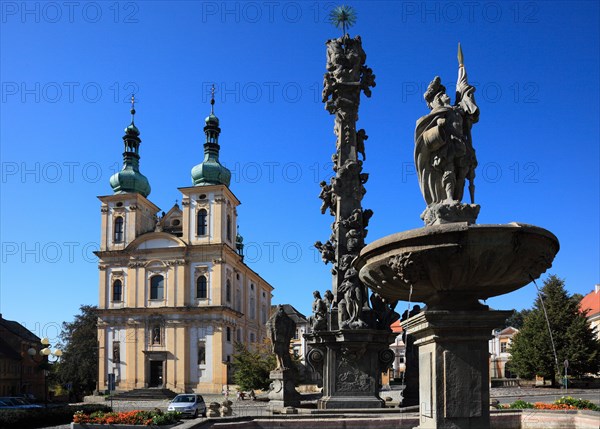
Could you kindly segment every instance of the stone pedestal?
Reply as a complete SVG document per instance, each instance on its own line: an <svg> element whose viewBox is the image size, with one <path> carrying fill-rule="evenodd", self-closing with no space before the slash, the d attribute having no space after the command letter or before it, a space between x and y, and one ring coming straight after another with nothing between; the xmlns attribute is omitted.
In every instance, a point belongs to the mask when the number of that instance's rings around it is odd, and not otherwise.
<svg viewBox="0 0 600 429"><path fill-rule="evenodd" d="M414 406L419 404L419 361L417 348L414 344L414 335L406 335L405 348L405 365L404 381L405 387L402 393L402 399L401 406L404 407Z"/></svg>
<svg viewBox="0 0 600 429"><path fill-rule="evenodd" d="M300 404L301 395L296 391L292 372L290 369L280 370L270 371L270 378L272 382L272 388L268 394L269 402L272 407L298 407Z"/></svg>
<svg viewBox="0 0 600 429"><path fill-rule="evenodd" d="M394 353L389 349L389 345L394 341L395 334L386 330L358 329L356 330L319 331L305 335L310 350L307 355L308 363L323 376L323 397L318 402L318 409L378 408L384 407L384 402L379 396L381 374L390 367L394 359Z"/></svg>
<svg viewBox="0 0 600 429"><path fill-rule="evenodd" d="M492 330L501 326L511 312L507 311L476 310L470 311L441 311L425 311L405 321L403 325L409 334L414 335L419 355L419 382L420 422L419 429L490 429L489 368L489 359L488 342L492 335Z"/></svg>

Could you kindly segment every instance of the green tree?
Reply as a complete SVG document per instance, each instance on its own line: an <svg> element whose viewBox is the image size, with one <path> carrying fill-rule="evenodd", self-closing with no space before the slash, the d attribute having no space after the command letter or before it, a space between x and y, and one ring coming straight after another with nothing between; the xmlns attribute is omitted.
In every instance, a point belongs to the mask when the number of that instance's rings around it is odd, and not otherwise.
<svg viewBox="0 0 600 429"><path fill-rule="evenodd" d="M555 387L557 374L564 371L563 362L568 359L569 363L568 373L573 376L579 376L589 373L597 373L600 368L600 343L596 340L593 332L584 314L579 311L578 302L567 294L563 280L551 274L545 281L541 293L548 317L550 328L556 349L556 360L552 348L552 344L540 297L536 299L533 309L526 316L522 327L513 339L510 351L511 353L510 366L520 377L529 378L539 375L551 380Z"/></svg>
<svg viewBox="0 0 600 429"><path fill-rule="evenodd" d="M250 349L241 343L236 342L234 346L233 362L234 376L234 382L243 390L249 390L253 389L268 390L270 383L269 373L276 368L276 360L275 356L270 350L269 343L258 344L254 349Z"/></svg>
<svg viewBox="0 0 600 429"><path fill-rule="evenodd" d="M532 310L528 309L525 309L518 311L515 309L513 309L513 314L507 319L505 323L504 328L512 326L513 328L520 329L522 328L524 321L526 317Z"/></svg>
<svg viewBox="0 0 600 429"><path fill-rule="evenodd" d="M76 315L73 322L63 322L62 329L60 336L63 353L60 363L57 367L56 375L57 381L64 385L70 384L74 393L78 395L92 392L95 388L98 375L97 306L81 305L80 314Z"/></svg>

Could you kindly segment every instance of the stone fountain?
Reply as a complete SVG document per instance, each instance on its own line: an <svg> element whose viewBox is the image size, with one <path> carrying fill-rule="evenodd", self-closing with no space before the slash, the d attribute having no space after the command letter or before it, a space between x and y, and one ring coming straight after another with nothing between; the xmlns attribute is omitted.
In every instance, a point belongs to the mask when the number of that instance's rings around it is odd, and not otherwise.
<svg viewBox="0 0 600 429"><path fill-rule="evenodd" d="M363 248L353 265L363 283L388 302L399 300L425 302L425 310L403 322L404 329L414 336L419 358L419 379L420 429L490 428L489 373L488 341L494 328L500 327L511 312L491 310L479 300L508 293L524 286L537 278L550 267L559 247L558 239L547 230L531 225L516 223L496 225L479 225L475 223L480 207L475 202L475 170L477 162L471 139L471 126L479 120L479 110L474 97L475 88L469 84L459 44L459 67L455 102L452 106L439 77L432 80L424 96L431 113L417 120L415 136L415 161L421 190L427 206L421 217L427 226L384 237ZM462 203L463 191L468 181L471 204Z"/></svg>

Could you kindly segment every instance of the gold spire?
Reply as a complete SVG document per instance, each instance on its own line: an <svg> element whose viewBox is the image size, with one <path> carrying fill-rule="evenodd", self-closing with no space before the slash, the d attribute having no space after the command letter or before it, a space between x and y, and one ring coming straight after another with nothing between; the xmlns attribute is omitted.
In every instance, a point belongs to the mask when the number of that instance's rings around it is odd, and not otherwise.
<svg viewBox="0 0 600 429"><path fill-rule="evenodd" d="M464 67L463 54L460 42L458 44L458 56L457 54L458 59L459 67Z"/></svg>

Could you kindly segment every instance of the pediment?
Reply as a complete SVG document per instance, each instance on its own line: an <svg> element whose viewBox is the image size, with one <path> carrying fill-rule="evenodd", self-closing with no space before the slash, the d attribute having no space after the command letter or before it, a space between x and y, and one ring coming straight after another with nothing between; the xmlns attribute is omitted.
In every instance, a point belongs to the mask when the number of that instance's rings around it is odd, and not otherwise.
<svg viewBox="0 0 600 429"><path fill-rule="evenodd" d="M139 237L128 246L128 250L139 250L160 249L169 248L186 247L185 243L177 237L171 234L163 232L150 232Z"/></svg>

